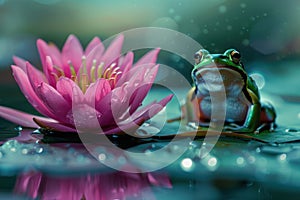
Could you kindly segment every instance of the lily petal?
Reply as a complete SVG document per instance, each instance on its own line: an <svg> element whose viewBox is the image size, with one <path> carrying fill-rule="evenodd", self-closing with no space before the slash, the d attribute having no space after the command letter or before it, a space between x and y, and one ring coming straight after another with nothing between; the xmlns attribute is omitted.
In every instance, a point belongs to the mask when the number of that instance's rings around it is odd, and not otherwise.
<svg viewBox="0 0 300 200"><path fill-rule="evenodd" d="M121 64L120 62L120 67L122 71L122 73L125 73L130 70L131 67L133 63L134 57L134 56L133 52L128 52L124 58L122 62Z"/></svg>
<svg viewBox="0 0 300 200"><path fill-rule="evenodd" d="M37 46L40 56L43 68L44 74L45 72L46 77L48 77L48 71L46 67L46 58L47 56L51 57L52 60L54 65L61 66L62 66L61 57L59 51L55 45L53 44L49 45L44 41L42 39L38 39L37 42Z"/></svg>
<svg viewBox="0 0 300 200"><path fill-rule="evenodd" d="M72 104L73 100L73 94L76 93L78 98L75 98L79 101L83 101L84 97L84 96L81 90L77 84L72 80L68 78L64 77L61 77L57 82L56 87L57 91L61 94L64 99L71 104ZM76 92L73 91L76 90Z"/></svg>
<svg viewBox="0 0 300 200"><path fill-rule="evenodd" d="M81 45L79 41L74 35L70 35L64 45L62 51L62 57L63 65L65 66L69 66L69 61L73 65L76 73L81 65L83 53L83 50Z"/></svg>
<svg viewBox="0 0 300 200"><path fill-rule="evenodd" d="M58 66L62 66L62 60L60 51L54 43L50 43L49 45L48 43L48 47L49 55L47 56L50 56L54 64L54 65Z"/></svg>
<svg viewBox="0 0 300 200"><path fill-rule="evenodd" d="M126 132L132 132L136 130L148 119L141 117L140 117L129 123L120 125L120 123L117 127L105 129L103 130L103 134L114 134Z"/></svg>
<svg viewBox="0 0 300 200"><path fill-rule="evenodd" d="M56 86L56 78L57 78L53 73L53 65L54 65L52 61L52 58L50 56L46 56L44 71L45 74L49 84L54 87ZM46 69L47 73L45 71Z"/></svg>
<svg viewBox="0 0 300 200"><path fill-rule="evenodd" d="M85 94L85 98L89 105L93 107L99 103L105 96L111 92L111 88L109 83L108 80L104 79L98 79L96 82L91 84L88 88Z"/></svg>
<svg viewBox="0 0 300 200"><path fill-rule="evenodd" d="M24 71L26 72L26 61L23 59L19 57L15 56L13 56L13 59L14 63Z"/></svg>
<svg viewBox="0 0 300 200"><path fill-rule="evenodd" d="M55 121L49 118L46 118L30 114L17 110L11 108L0 106L0 117L1 117L16 124L20 125L24 127L34 128L38 128L39 127L33 120L33 118L35 118L39 120L42 120L55 122Z"/></svg>
<svg viewBox="0 0 300 200"><path fill-rule="evenodd" d="M123 35L119 35L114 39L105 52L101 60L105 63L105 67L104 69L109 66L110 66L110 64L118 58L120 57L123 43L124 39L124 37Z"/></svg>
<svg viewBox="0 0 300 200"><path fill-rule="evenodd" d="M87 53L86 62L86 66L89 77L91 75L90 72L93 65L95 65L95 67L98 67L99 63L100 65L100 60L104 51L104 47L100 45L97 46L90 51L88 55ZM96 77L97 75L96 69L95 72L94 76ZM97 63L92 63L95 61Z"/></svg>
<svg viewBox="0 0 300 200"><path fill-rule="evenodd" d="M34 122L40 126L38 127L41 127L49 130L63 132L77 132L76 129L62 124L58 122L53 122L46 120L38 118L33 118Z"/></svg>
<svg viewBox="0 0 300 200"><path fill-rule="evenodd" d="M43 101L49 110L53 112L51 113L55 113L55 117L52 117L55 119L59 121L63 121L64 122L69 123L69 121L70 120L66 119L67 114L71 109L72 104L66 101L58 91L53 88L53 87L46 83L42 83L37 89L37 91L40 97Z"/></svg>
<svg viewBox="0 0 300 200"><path fill-rule="evenodd" d="M173 94L171 94L161 100L162 101L157 102L155 101L136 111L131 115L131 118L136 119L134 118L138 118L142 116L148 120L149 119L155 115L163 109L172 98L173 96Z"/></svg>
<svg viewBox="0 0 300 200"><path fill-rule="evenodd" d="M100 46L100 48L104 50L104 47L101 41L98 37L94 37L92 41L90 42L86 48L85 53L85 55L88 55L95 47Z"/></svg>
<svg viewBox="0 0 300 200"><path fill-rule="evenodd" d="M136 86L136 88L135 92L132 96L130 102L131 107L130 109L130 113L134 112L141 104L144 99L148 93L151 88L157 73L159 65L157 65L150 69L150 70L147 74L147 71L144 77L143 82L141 85ZM130 83L127 84L130 85Z"/></svg>
<svg viewBox="0 0 300 200"><path fill-rule="evenodd" d="M31 85L35 92L36 92L36 88L43 82L47 82L46 78L44 76L44 74L43 74L38 70L32 66L29 62L26 62L26 69L29 81L30 81Z"/></svg>
<svg viewBox="0 0 300 200"><path fill-rule="evenodd" d="M23 70L16 66L12 65L11 68L12 68L14 77L21 90L29 102L36 110L42 114L51 118L55 117L54 116L52 112L45 106L41 99L37 96L30 83L26 74Z"/></svg>
<svg viewBox="0 0 300 200"><path fill-rule="evenodd" d="M149 64L155 64L158 56L158 54L160 51L160 49L158 48L156 49L155 49L149 52L140 59L135 63L134 67L139 67L140 65Z"/></svg>

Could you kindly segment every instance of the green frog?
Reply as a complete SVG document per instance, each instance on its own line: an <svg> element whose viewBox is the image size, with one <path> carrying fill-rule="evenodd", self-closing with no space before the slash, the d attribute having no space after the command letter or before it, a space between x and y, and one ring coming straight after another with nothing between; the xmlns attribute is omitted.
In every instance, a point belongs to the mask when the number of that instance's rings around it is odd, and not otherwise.
<svg viewBox="0 0 300 200"><path fill-rule="evenodd" d="M257 133L267 129L272 131L275 127L275 123L276 113L274 107L269 103L260 101L260 96L258 88L255 82L247 73L241 61L241 55L236 49L228 49L222 54L210 54L206 49L200 49L194 56L195 64L191 74L195 85L189 92L185 104L181 106L183 117L188 123L192 122L196 123L201 127L205 127L215 119L211 119L211 106L217 106L214 108L218 109L218 106L225 106L221 110L226 111L225 118L225 123L223 131L242 133ZM213 105L211 101L211 95L216 93L225 92L225 97L218 105Z"/></svg>

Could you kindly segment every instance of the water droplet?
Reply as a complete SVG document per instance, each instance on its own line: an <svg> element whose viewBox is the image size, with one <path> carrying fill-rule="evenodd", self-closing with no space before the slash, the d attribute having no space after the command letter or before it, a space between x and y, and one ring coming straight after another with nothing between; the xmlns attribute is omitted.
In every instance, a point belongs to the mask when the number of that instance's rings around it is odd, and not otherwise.
<svg viewBox="0 0 300 200"><path fill-rule="evenodd" d="M181 165L181 168L185 171L191 171L193 167L193 165L194 165L192 160L189 158L184 158L181 162L180 167Z"/></svg>
<svg viewBox="0 0 300 200"><path fill-rule="evenodd" d="M23 148L21 151L21 153L25 155L29 153L27 152L29 152L27 148Z"/></svg>
<svg viewBox="0 0 300 200"><path fill-rule="evenodd" d="M206 34L210 33L209 32L208 29L203 29L203 33Z"/></svg>
<svg viewBox="0 0 300 200"><path fill-rule="evenodd" d="M248 39L244 39L242 42L242 43L244 46L248 46L250 42Z"/></svg>
<svg viewBox="0 0 300 200"><path fill-rule="evenodd" d="M257 159L253 156L249 156L248 158L248 162L251 164L254 164L256 160Z"/></svg>
<svg viewBox="0 0 300 200"><path fill-rule="evenodd" d="M20 126L18 126L14 128L16 131L22 131L24 129Z"/></svg>
<svg viewBox="0 0 300 200"><path fill-rule="evenodd" d="M255 151L257 152L255 153L260 153L261 151L261 150L258 146Z"/></svg>
<svg viewBox="0 0 300 200"><path fill-rule="evenodd" d="M246 8L247 5L245 3L241 3L240 6L242 8Z"/></svg>
<svg viewBox="0 0 300 200"><path fill-rule="evenodd" d="M169 9L169 14L172 14L176 11L172 8Z"/></svg>
<svg viewBox="0 0 300 200"><path fill-rule="evenodd" d="M207 163L209 165L207 166L214 167L217 165L217 159L214 157L213 157L209 159Z"/></svg>
<svg viewBox="0 0 300 200"><path fill-rule="evenodd" d="M280 161L286 161L287 155L284 153L280 155L279 154L278 159Z"/></svg>
<svg viewBox="0 0 300 200"><path fill-rule="evenodd" d="M222 6L219 6L219 11L221 14L226 13L227 9L228 8L224 5L220 5Z"/></svg>
<svg viewBox="0 0 300 200"><path fill-rule="evenodd" d="M246 162L245 164L245 159L242 157L238 157L236 160L237 165L241 166L245 166Z"/></svg>
<svg viewBox="0 0 300 200"><path fill-rule="evenodd" d="M43 152L44 150L42 147L38 146L35 147L35 152L39 154Z"/></svg>
<svg viewBox="0 0 300 200"><path fill-rule="evenodd" d="M228 31L231 31L232 30L232 26L230 25L229 25L226 27Z"/></svg>
<svg viewBox="0 0 300 200"><path fill-rule="evenodd" d="M287 129L286 128L285 132L292 133L296 133L300 132L299 130L291 128Z"/></svg>
<svg viewBox="0 0 300 200"><path fill-rule="evenodd" d="M99 161L105 161L106 159L106 155L104 153L100 153L98 156Z"/></svg>

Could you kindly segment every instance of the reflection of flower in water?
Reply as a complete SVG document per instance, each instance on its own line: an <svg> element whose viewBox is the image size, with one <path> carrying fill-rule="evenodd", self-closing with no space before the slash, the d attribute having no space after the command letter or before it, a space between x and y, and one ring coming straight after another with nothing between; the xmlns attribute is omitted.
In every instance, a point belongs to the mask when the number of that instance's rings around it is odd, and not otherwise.
<svg viewBox="0 0 300 200"><path fill-rule="evenodd" d="M98 130L100 126L105 134L117 133L121 130L126 130L134 128L150 118L160 111L170 100L171 95L158 102L154 102L138 110L143 100L149 91L152 85L158 70L158 66L156 62L159 49L153 50L140 59L137 63L133 64L133 53L129 52L122 57L121 52L124 37L120 34L110 45L106 50L98 37L94 38L88 45L84 51L76 36L70 35L63 47L61 52L54 44L47 44L42 40L37 40L37 46L41 59L43 68L43 72L39 71L29 63L18 57L14 57L14 61L16 65L12 66L14 76L20 88L27 99L38 112L50 118L39 117L4 107L0 107L0 116L20 125L28 127L41 127L56 131L67 132L77 132L76 128L83 130L102 132ZM77 113L81 114L79 120L74 118Z"/></svg>
<svg viewBox="0 0 300 200"><path fill-rule="evenodd" d="M38 198L44 200L48 200L52 199L61 200L72 199L76 200L85 199L89 200L126 199L132 197L136 199L155 199L150 186L156 186L169 188L173 187L167 175L163 174L149 173L142 174L132 173L116 172L104 174L99 174L76 177L69 177L47 176L37 172L29 172L19 176L15 186L15 193L20 194L24 194L32 198Z"/></svg>

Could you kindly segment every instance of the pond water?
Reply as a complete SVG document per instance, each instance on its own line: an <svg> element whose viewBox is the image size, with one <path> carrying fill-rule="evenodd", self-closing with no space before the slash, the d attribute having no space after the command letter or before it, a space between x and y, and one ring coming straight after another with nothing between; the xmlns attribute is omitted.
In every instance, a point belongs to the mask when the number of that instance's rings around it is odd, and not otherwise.
<svg viewBox="0 0 300 200"><path fill-rule="evenodd" d="M221 136L216 144L205 141L201 137L194 140L188 140L188 143L181 143L185 138L177 141L159 139L153 140L134 140L132 143L130 138L122 137L111 138L114 144L124 150L121 154L108 144L92 149L88 149L82 144L67 137L63 139L51 134L47 136L41 135L41 131L36 131L22 128L1 119L1 129L0 166L2 198L9 196L18 199L36 198L41 199L93 199L92 197L107 199L113 198L118 199L218 199L222 198L239 199L245 197L251 199L256 198L279 199L288 194L298 194L300 174L298 172L299 166L300 150L298 142L300 138L300 130L295 127L287 127L280 123L276 131L271 133L263 133L253 136L271 143L262 143L254 140ZM141 133L155 131L159 117L139 128ZM166 124L158 135L166 135L178 131L178 124ZM159 98L166 94L167 90L155 87L150 93L151 98L147 98L146 102L154 98ZM178 101L173 101L166 108L174 115L179 114ZM26 106L26 101L21 98L9 104L12 106L21 104ZM168 147L158 155L152 156L154 152L168 145ZM284 102L287 108L295 103ZM207 149L212 150L203 156ZM175 157L173 161L169 161L171 157ZM17 88L12 86L15 90L17 94ZM129 153L135 151L136 155ZM5 89L0 89L7 94ZM147 171L144 169L156 169ZM122 168L122 171L116 170ZM15 93L8 99L12 98Z"/></svg>

